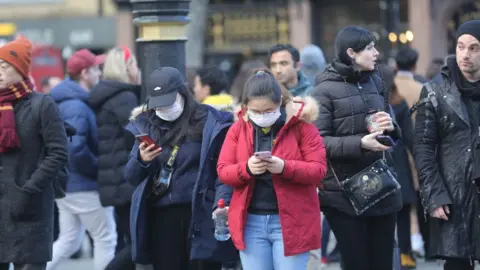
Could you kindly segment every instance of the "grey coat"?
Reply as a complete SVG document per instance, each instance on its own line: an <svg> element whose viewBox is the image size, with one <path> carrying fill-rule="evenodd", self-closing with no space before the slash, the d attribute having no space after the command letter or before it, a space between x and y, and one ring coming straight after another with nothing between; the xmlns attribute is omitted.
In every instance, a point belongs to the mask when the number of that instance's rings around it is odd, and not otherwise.
<svg viewBox="0 0 480 270"><path fill-rule="evenodd" d="M67 159L67 141L63 121L60 117L56 104L51 97L36 93L33 93L14 104L14 109L17 135L20 141L20 148L12 150L6 153L0 154L0 262L11 262L23 264L28 263L43 263L51 260L53 239L53 214L54 198L53 181L58 171L66 165ZM35 123L31 111L31 99L33 95L41 95L42 100L40 110L40 123ZM44 159L40 161L41 153L44 147L46 154ZM39 130L44 131L41 136Z"/></svg>

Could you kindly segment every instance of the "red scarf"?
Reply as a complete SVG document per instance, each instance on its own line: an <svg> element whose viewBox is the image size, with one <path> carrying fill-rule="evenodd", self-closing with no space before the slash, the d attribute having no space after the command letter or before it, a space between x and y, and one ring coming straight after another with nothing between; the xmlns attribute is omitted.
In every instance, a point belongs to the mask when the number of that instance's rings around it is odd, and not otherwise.
<svg viewBox="0 0 480 270"><path fill-rule="evenodd" d="M34 87L28 78L24 80L9 87L4 89L0 89L0 153L4 153L13 148L19 147L19 140L16 131L15 117L13 107L13 103L18 100L22 98L30 93Z"/></svg>

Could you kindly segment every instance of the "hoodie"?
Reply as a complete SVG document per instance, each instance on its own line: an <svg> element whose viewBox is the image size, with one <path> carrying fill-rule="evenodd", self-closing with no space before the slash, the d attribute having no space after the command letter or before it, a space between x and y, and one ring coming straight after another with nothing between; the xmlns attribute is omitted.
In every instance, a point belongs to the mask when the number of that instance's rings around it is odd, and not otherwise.
<svg viewBox="0 0 480 270"><path fill-rule="evenodd" d="M68 166L69 170L69 175L66 192L76 192L97 190L97 185L96 181L98 165L97 158L97 130L94 113L87 104L88 96L88 92L77 83L71 80L67 79L52 89L50 94L57 104L62 118L65 121L77 130L77 134L73 136L71 141L68 146L69 158Z"/></svg>
<svg viewBox="0 0 480 270"><path fill-rule="evenodd" d="M301 70L311 85L315 87L315 79L317 75L325 70L326 66L326 61L322 50L316 45L310 44L303 49L300 54Z"/></svg>

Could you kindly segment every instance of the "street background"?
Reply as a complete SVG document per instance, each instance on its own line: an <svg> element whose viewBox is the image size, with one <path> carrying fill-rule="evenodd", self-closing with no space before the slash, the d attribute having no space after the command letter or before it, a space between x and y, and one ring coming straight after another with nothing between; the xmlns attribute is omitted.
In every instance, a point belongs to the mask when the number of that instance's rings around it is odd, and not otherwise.
<svg viewBox="0 0 480 270"><path fill-rule="evenodd" d="M250 0L191 0L188 17L192 20L186 27L185 35L188 39L185 46L185 57L179 65L184 68L189 84L193 85L194 72L196 68L206 65L216 65L226 72L230 83L237 74L243 62L254 59L265 61L268 48L277 43L290 43L300 50L311 44L320 45L329 63L333 58L335 34L344 26L357 25L368 28L377 38L382 60L389 62L400 48L408 46L418 50L419 56L416 73L424 75L432 59L445 57L455 51L455 31L460 24L470 19L480 19L480 0ZM97 54L103 54L113 47L123 45L135 50L144 77L149 75L149 70L162 60L170 60L170 51L162 55L160 50L154 50L158 55L152 56L142 48L141 42L136 43L137 38L149 31L141 31L142 25L133 26L132 4L126 0L0 0L0 44L13 39L16 34L23 34L35 44L32 59L32 76L38 88L42 79L50 75L65 79L65 61L78 49L86 48ZM59 270L93 270L92 258L86 258L64 261ZM424 262L420 259L417 270L442 269L442 262ZM159 37L154 37L159 48L170 42L168 37ZM340 269L337 263L324 268L329 270ZM178 33L174 31L178 38L184 38L183 28ZM91 254L86 247L83 255ZM178 28L178 22L169 23ZM151 0L142 2L158 2Z"/></svg>
<svg viewBox="0 0 480 270"><path fill-rule="evenodd" d="M60 266L58 270L80 270L93 269L93 260L91 259L78 259L80 260L68 261L67 261ZM443 269L443 266L440 261L438 262L430 262L426 263L426 262L419 261L419 263L417 267L417 270L434 270ZM338 264L333 264L323 269L328 270L340 270L340 268ZM477 265L476 269L480 269Z"/></svg>

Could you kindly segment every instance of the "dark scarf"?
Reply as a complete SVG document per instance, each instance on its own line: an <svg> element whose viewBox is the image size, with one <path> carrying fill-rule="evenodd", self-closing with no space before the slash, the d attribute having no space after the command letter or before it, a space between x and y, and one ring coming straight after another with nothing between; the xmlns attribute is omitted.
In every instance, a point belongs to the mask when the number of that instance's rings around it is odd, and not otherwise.
<svg viewBox="0 0 480 270"><path fill-rule="evenodd" d="M9 87L4 89L0 89L0 153L5 153L11 149L19 147L19 141L16 130L15 118L13 104L16 101L22 98L32 92L33 86L29 79L24 80Z"/></svg>
<svg viewBox="0 0 480 270"><path fill-rule="evenodd" d="M467 98L473 101L480 101L480 82L470 82L464 77L459 68L456 61L456 57L452 57L447 60L447 66L450 74L452 78L459 90L459 91L464 98Z"/></svg>
<svg viewBox="0 0 480 270"><path fill-rule="evenodd" d="M338 74L345 78L347 82L352 83L356 83L367 80L374 72L375 71L360 71L353 66L351 65L347 65L340 61L335 59L332 63L332 67L336 70Z"/></svg>

